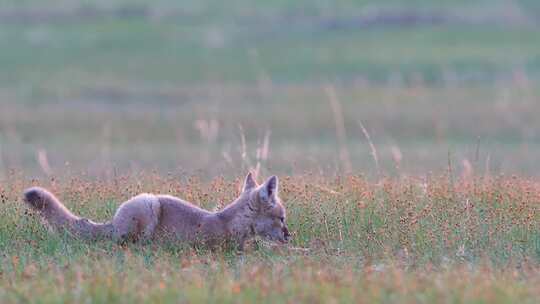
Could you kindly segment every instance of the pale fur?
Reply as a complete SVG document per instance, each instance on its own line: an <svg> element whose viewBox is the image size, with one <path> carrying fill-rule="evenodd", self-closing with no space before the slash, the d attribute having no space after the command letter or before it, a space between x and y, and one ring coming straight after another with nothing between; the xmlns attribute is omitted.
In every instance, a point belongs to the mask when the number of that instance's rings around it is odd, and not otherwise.
<svg viewBox="0 0 540 304"><path fill-rule="evenodd" d="M287 242L290 236L285 223L285 210L278 196L278 180L274 175L259 187L250 172L246 177L242 191L239 197L220 211L212 212L200 208L179 198L168 195L140 194L121 204L111 221L106 223L99 223L74 215L51 193L45 189L38 187L33 187L26 190L24 194L24 200L33 209L37 210L51 227L57 230L65 229L75 235L86 238L111 238L121 242L129 239L138 240L178 240L190 243L203 243L213 246L225 242L234 241L242 250L246 240L256 235L280 242Z"/></svg>

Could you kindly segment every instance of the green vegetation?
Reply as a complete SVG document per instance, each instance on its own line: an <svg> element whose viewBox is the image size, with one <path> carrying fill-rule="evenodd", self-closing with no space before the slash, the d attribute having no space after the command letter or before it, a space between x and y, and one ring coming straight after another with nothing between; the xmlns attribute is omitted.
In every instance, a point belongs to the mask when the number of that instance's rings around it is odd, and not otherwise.
<svg viewBox="0 0 540 304"><path fill-rule="evenodd" d="M347 302L484 302L501 303L512 302L533 303L538 295L540 251L538 184L529 180L503 177L453 180L450 176L432 177L427 181L385 179L375 185L358 176L344 176L335 179L316 175L282 177L282 197L288 210L288 224L294 238L289 246L273 246L261 240L251 245L243 255L228 251L211 252L203 248L188 248L182 244L148 245L133 244L122 247L108 241L85 242L63 234L52 234L44 228L35 215L29 216L18 197L28 182L14 174L0 191L3 201L0 217L0 274L0 302L143 302L277 302L297 301L326 303L330 301ZM171 193L200 203L207 208L216 208L234 198L241 180L214 179L203 183L196 177L138 174L97 181L76 177L68 179L34 182L55 190L71 209L84 216L102 220L110 218L118 203L141 191Z"/></svg>
<svg viewBox="0 0 540 304"><path fill-rule="evenodd" d="M83 170L98 175L114 167L121 171L152 167L160 171L201 170L205 176L234 173L247 156L254 165L257 151L268 132L270 157L261 164L276 173L301 173L305 170L336 170L341 164L335 133L335 119L324 87L334 85L343 108L346 139L353 170L374 173L371 153L357 122L361 120L371 134L385 173L425 174L426 170L445 171L449 159L459 171L463 162L474 163L476 171L537 175L540 147L538 133L538 78L540 67L539 5L534 1L415 1L413 6L410 1L260 1L255 3L243 1L196 1L180 4L173 1L156 1L151 5L141 1L71 2L6 1L0 12L0 49L0 175L5 176L10 169L22 169L34 175L42 171L36 160L40 149L45 152L53 174L63 174L67 162L70 172ZM395 168L396 150L402 155L399 173ZM245 150L238 148L244 135L246 142Z"/></svg>
<svg viewBox="0 0 540 304"><path fill-rule="evenodd" d="M540 296L540 191L538 183L540 168L540 2L535 0L384 0L172 1L0 0L0 301L53 303L106 302L278 302L535 303ZM288 247L277 247L260 240L241 255L226 250L211 252L204 248L186 248L183 244L119 246L108 241L90 243L47 231L19 200L24 188L34 183L53 189L76 213L98 220L110 219L118 203L142 191L174 194L212 209L234 198L239 180L248 170L280 176L294 240Z"/></svg>

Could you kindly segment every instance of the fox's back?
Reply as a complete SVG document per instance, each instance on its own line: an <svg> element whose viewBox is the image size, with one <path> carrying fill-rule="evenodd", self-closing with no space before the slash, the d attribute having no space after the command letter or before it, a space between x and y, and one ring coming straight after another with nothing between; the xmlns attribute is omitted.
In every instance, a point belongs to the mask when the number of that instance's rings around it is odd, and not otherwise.
<svg viewBox="0 0 540 304"><path fill-rule="evenodd" d="M214 214L188 202L172 196L166 195L157 195L161 208L161 216L159 224L157 228L159 234L161 234L178 238L189 241L194 240L199 237L201 232L205 227L208 220L214 217Z"/></svg>

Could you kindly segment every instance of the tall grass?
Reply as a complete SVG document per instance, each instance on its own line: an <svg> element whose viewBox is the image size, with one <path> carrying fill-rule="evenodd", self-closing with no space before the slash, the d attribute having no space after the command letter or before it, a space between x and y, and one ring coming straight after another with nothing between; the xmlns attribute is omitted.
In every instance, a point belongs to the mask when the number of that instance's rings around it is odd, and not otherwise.
<svg viewBox="0 0 540 304"><path fill-rule="evenodd" d="M117 205L132 195L144 191L177 195L207 208L218 208L235 198L241 179L216 178L205 182L196 176L145 174L119 175L108 180L79 177L30 181L13 172L0 187L2 206L0 213L0 249L1 253L0 298L2 302L34 301L49 302L130 302L134 301L205 302L300 301L309 302L348 301L411 302L510 302L533 302L539 294L540 264L540 184L533 180L514 177L477 177L451 182L447 176L430 176L426 178L381 179L377 184L355 175L327 177L310 174L282 177L281 195L288 210L288 224L294 239L288 247L274 246L262 240L253 243L242 256L225 249L211 252L204 248L191 248L181 244L119 246L109 241L85 242L68 235L49 233L36 217L27 211L20 199L23 188L32 184L46 186L59 195L68 206L77 213L96 220L104 220L111 217Z"/></svg>

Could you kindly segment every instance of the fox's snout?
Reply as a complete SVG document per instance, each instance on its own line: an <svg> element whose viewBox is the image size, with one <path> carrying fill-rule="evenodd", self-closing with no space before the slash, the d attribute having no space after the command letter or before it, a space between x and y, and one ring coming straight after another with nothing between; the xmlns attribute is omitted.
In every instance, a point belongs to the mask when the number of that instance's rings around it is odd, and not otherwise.
<svg viewBox="0 0 540 304"><path fill-rule="evenodd" d="M288 229L285 225L282 229L283 231L284 239L285 241L289 241L291 236L291 234L290 234Z"/></svg>

